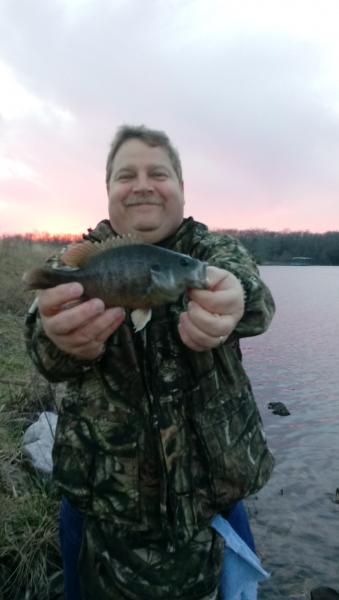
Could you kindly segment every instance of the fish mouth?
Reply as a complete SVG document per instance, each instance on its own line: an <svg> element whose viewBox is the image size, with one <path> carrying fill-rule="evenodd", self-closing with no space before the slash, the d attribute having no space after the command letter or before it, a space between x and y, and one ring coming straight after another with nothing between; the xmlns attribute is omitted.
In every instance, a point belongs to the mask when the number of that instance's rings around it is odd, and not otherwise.
<svg viewBox="0 0 339 600"><path fill-rule="evenodd" d="M209 264L208 262L202 262L201 265L201 275L203 287L202 289L207 289L209 284L207 272L207 268Z"/></svg>
<svg viewBox="0 0 339 600"><path fill-rule="evenodd" d="M208 282L207 269L208 263L206 262L198 261L197 267L192 275L191 282L190 280L189 284L192 288L199 289L208 289Z"/></svg>

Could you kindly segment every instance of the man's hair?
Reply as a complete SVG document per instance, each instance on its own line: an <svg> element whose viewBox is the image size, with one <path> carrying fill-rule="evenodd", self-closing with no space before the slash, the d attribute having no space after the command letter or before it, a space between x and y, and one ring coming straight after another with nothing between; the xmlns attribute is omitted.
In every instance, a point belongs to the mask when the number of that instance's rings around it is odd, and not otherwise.
<svg viewBox="0 0 339 600"><path fill-rule="evenodd" d="M111 177L114 159L118 151L122 144L131 139L137 139L151 147L161 147L166 151L170 159L171 163L180 183L183 184L182 167L178 151L173 146L168 136L163 131L150 129L142 125L140 126L135 126L123 125L118 130L111 144L106 164L106 183L107 189Z"/></svg>

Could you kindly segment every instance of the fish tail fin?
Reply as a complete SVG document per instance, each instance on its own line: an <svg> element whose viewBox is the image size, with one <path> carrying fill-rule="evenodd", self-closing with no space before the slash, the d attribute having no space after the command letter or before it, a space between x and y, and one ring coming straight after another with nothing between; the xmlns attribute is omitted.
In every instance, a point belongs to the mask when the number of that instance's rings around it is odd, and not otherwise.
<svg viewBox="0 0 339 600"><path fill-rule="evenodd" d="M59 282L57 280L56 274L51 270L44 268L34 268L27 272L23 276L23 282L27 290L44 289L56 286Z"/></svg>

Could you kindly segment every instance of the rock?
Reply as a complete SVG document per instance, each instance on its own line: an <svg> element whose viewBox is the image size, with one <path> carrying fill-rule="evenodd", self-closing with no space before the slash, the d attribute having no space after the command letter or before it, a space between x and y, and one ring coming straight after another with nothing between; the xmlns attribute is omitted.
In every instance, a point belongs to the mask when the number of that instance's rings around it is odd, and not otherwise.
<svg viewBox="0 0 339 600"><path fill-rule="evenodd" d="M337 504L339 504L339 488L336 488L335 497L334 502Z"/></svg>
<svg viewBox="0 0 339 600"><path fill-rule="evenodd" d="M320 587L318 588L314 588L311 592L311 600L339 600L339 593L333 589L332 588L324 587Z"/></svg>
<svg viewBox="0 0 339 600"><path fill-rule="evenodd" d="M272 410L273 414L276 414L280 416L286 416L290 415L290 413L286 406L281 402L271 402L268 404L268 408Z"/></svg>
<svg viewBox="0 0 339 600"><path fill-rule="evenodd" d="M23 438L22 452L31 462L33 467L45 474L51 474L53 466L52 459L52 451L54 443L55 432L57 421L57 415L51 412L46 412L46 411L40 414L38 421L29 426L25 432Z"/></svg>

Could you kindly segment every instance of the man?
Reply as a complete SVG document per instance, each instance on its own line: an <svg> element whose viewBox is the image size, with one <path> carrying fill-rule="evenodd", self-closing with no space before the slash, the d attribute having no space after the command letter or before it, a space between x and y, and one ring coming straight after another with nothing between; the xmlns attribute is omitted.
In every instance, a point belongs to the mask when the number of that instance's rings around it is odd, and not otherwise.
<svg viewBox="0 0 339 600"><path fill-rule="evenodd" d="M151 320L141 332L134 332L129 312L120 307L106 309L101 300L93 299L77 304L84 290L79 283L62 285L39 293L39 312L29 316L27 334L29 351L40 371L51 381L67 381L67 390L61 407L54 450L54 478L73 508L85 516L79 567L82 599L191 599L212 600L217 598L223 555L223 540L209 524L218 511L227 515L237 501L262 487L271 474L273 460L267 448L261 422L248 379L241 364L239 337L259 334L268 327L274 312L274 305L270 292L260 279L255 265L243 247L233 238L210 233L205 226L189 218L184 220L184 188L179 156L164 133L140 127L122 127L114 139L107 159L106 180L109 203L109 220L103 221L85 237L92 241L101 241L116 235L135 234L148 243L160 245L206 261L209 285L208 290L190 290L175 303L153 309Z"/></svg>

